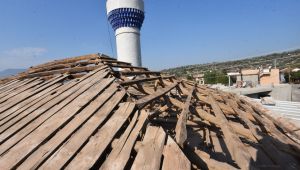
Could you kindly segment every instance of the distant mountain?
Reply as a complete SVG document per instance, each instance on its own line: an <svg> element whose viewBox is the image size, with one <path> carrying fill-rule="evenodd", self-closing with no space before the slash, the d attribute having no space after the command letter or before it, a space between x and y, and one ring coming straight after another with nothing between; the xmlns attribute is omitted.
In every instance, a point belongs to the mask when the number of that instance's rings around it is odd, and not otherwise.
<svg viewBox="0 0 300 170"><path fill-rule="evenodd" d="M300 49L297 50L278 53L275 53L267 55L237 60L228 61L220 62L216 62L204 64L200 64L190 65L173 68L162 70L163 73L170 74L175 74L176 76L183 77L192 76L192 75L205 73L206 71L217 70L224 72L239 71L237 70L244 69L256 69L262 66L263 68L267 68L270 66L274 67L276 62L276 67L280 69L291 67L292 68L299 68L300 66Z"/></svg>
<svg viewBox="0 0 300 170"><path fill-rule="evenodd" d="M0 71L0 78L9 77L7 76L15 75L26 70L27 69L5 69L7 70Z"/></svg>

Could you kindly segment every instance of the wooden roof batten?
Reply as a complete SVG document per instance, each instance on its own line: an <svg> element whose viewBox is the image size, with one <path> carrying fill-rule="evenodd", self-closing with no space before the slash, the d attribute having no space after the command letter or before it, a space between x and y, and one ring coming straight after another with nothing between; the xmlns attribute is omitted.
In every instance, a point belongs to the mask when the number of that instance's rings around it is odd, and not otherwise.
<svg viewBox="0 0 300 170"><path fill-rule="evenodd" d="M99 53L57 60L32 67L20 74L0 80L0 169L129 169L259 169L263 168L276 169L300 169L300 145L297 131L275 121L256 105L243 97L202 86L186 80L179 80L173 76L163 75L159 72L150 71L146 68L133 66L129 63L123 62Z"/></svg>

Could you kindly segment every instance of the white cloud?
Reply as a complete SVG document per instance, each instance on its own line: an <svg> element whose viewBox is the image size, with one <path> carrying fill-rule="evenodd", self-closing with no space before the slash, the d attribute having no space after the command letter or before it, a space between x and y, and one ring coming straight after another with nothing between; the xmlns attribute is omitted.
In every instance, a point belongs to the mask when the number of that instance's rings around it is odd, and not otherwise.
<svg viewBox="0 0 300 170"><path fill-rule="evenodd" d="M29 47L25 47L21 48L18 48L12 49L8 51L5 51L4 54L6 54L8 56L15 57L32 58L40 56L46 52L47 52L47 49L43 48Z"/></svg>
<svg viewBox="0 0 300 170"><path fill-rule="evenodd" d="M47 49L46 48L32 47L23 47L21 48L16 48L1 52L0 55L0 70L4 69L13 68L26 68L39 63L43 61L43 56L47 53Z"/></svg>

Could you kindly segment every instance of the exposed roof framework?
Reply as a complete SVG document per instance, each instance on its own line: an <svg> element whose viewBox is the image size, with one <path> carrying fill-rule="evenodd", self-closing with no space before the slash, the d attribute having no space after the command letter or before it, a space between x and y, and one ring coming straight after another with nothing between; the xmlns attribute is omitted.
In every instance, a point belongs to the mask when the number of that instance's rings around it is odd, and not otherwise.
<svg viewBox="0 0 300 170"><path fill-rule="evenodd" d="M284 125L268 116L262 108L246 98L201 86L185 80L179 80L172 76L165 76L158 72L154 72L142 67L136 67L101 54L89 55L58 60L29 68L26 72L0 81L0 169L34 169L38 168L45 169L155 169L245 169L255 168L290 169L299 169L300 145L296 142L299 137L293 127Z"/></svg>

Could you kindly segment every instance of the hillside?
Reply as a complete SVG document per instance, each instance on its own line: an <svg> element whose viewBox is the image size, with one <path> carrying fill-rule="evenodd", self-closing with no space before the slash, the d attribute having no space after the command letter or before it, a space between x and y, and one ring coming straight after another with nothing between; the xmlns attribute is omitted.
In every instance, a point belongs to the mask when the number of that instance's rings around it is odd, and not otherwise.
<svg viewBox="0 0 300 170"><path fill-rule="evenodd" d="M7 76L16 75L18 73L25 71L25 69L5 69L7 70L0 71L0 78L7 77Z"/></svg>
<svg viewBox="0 0 300 170"><path fill-rule="evenodd" d="M163 70L161 71L167 74L175 74L176 76L185 77L189 75L203 73L210 70L219 70L224 72L233 71L237 71L241 69L252 68L260 68L258 67L262 66L265 68L271 66L275 66L275 59L277 68L282 69L290 66L291 68L300 67L300 49L296 50L279 53L275 53L263 56L261 56L249 58L238 60L222 62L217 62L202 64L189 65L180 67L172 68Z"/></svg>

